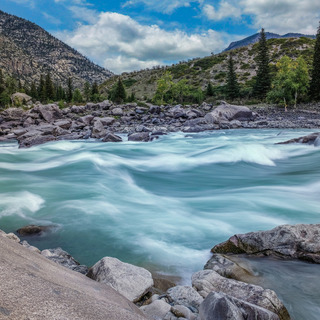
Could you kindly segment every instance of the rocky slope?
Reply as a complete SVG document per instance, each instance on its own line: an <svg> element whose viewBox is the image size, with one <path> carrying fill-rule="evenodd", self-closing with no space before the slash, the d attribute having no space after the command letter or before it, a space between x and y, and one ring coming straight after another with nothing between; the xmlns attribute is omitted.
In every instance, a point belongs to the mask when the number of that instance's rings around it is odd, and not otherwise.
<svg viewBox="0 0 320 320"><path fill-rule="evenodd" d="M86 81L100 83L111 76L111 72L93 63L78 52L59 40L37 25L24 19L6 13L0 10L0 67L5 74L14 76L29 83L34 80L40 80L40 75L50 72L53 80L62 84L66 83L68 77L72 77L75 86L81 86Z"/></svg>
<svg viewBox="0 0 320 320"><path fill-rule="evenodd" d="M205 90L209 82L216 86L220 86L226 84L227 74L227 61L229 52L222 52L222 53L202 58L198 58L187 61L181 62L175 65L163 67L157 67L129 73L123 73L121 77L126 88L128 94L134 92L136 97L140 100L145 100L152 99L155 93L157 85L157 81L166 71L170 71L173 77L173 82L178 82L179 80L186 79L188 84L193 87ZM301 55L307 62L310 67L312 65L313 55L313 51L315 40L303 37L301 38L288 38L272 39L268 40L272 69L273 73L275 70L275 63L284 55L288 55L289 57L296 58ZM256 64L255 60L257 53L257 43L232 50L235 70L237 74L239 83L246 87L252 87L252 79L256 74ZM100 86L103 92L108 93L119 77L111 77Z"/></svg>

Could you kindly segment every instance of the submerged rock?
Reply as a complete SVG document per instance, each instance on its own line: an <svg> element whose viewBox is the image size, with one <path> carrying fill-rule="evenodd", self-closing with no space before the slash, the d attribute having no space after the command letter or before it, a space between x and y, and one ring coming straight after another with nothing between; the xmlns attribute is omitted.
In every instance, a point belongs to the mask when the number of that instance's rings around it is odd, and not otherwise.
<svg viewBox="0 0 320 320"><path fill-rule="evenodd" d="M39 235L40 235L44 232L49 230L53 227L51 226L45 226L31 225L27 225L29 226L25 226L17 230L17 233L22 236Z"/></svg>
<svg viewBox="0 0 320 320"><path fill-rule="evenodd" d="M128 141L138 141L149 142L150 140L150 133L148 132L136 132L138 133L133 133L128 136Z"/></svg>
<svg viewBox="0 0 320 320"><path fill-rule="evenodd" d="M131 301L136 302L140 300L150 289L153 285L153 281L152 276L150 272L143 268L122 262L115 258L109 257L105 257L96 263L88 272L87 276L99 282L107 284Z"/></svg>
<svg viewBox="0 0 320 320"><path fill-rule="evenodd" d="M100 141L105 142L122 142L122 138L119 136L112 133L107 133L105 137Z"/></svg>
<svg viewBox="0 0 320 320"><path fill-rule="evenodd" d="M299 224L297 225L283 225L267 231L252 232L245 234L238 234L233 236L227 241L217 245L211 250L214 253L244 253L258 255L273 255L288 258L300 259L316 263L320 263L320 224Z"/></svg>
<svg viewBox="0 0 320 320"><path fill-rule="evenodd" d="M284 142L280 142L276 144L283 144L300 143L307 144L311 145L318 146L320 145L320 132L316 132L318 133L313 133L309 135L301 137L288 140Z"/></svg>

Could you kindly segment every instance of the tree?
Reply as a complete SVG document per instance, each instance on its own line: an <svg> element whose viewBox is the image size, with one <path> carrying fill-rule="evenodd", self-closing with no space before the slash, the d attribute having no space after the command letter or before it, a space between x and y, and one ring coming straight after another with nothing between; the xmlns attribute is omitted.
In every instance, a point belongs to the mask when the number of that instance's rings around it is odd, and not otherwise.
<svg viewBox="0 0 320 320"><path fill-rule="evenodd" d="M50 100L54 100L55 96L53 83L51 79L50 73L48 72L45 79L45 84L46 98Z"/></svg>
<svg viewBox="0 0 320 320"><path fill-rule="evenodd" d="M207 86L206 92L206 96L210 97L213 96L214 96L214 89L211 82L209 82Z"/></svg>
<svg viewBox="0 0 320 320"><path fill-rule="evenodd" d="M265 33L262 27L260 35L258 46L258 53L256 58L257 66L258 66L257 71L256 82L253 89L254 96L255 96L261 99L265 98L271 86L271 79L269 67L269 62L270 62L267 44Z"/></svg>
<svg viewBox="0 0 320 320"><path fill-rule="evenodd" d="M73 93L73 86L72 79L73 78L69 77L67 83L67 91L66 96L67 102L71 102L72 101Z"/></svg>
<svg viewBox="0 0 320 320"><path fill-rule="evenodd" d="M173 84L172 77L172 75L170 71L166 71L162 77L157 81L157 88L154 98L153 96L153 101L158 104L163 104L164 102L164 97L166 93L170 90Z"/></svg>
<svg viewBox="0 0 320 320"><path fill-rule="evenodd" d="M75 89L73 93L73 96L72 101L75 103L81 103L83 100L83 98L79 89Z"/></svg>
<svg viewBox="0 0 320 320"><path fill-rule="evenodd" d="M187 80L185 79L183 79L176 83L172 83L171 88L172 100L179 103L183 103L184 101L188 96L190 92L190 87L191 86L187 85Z"/></svg>
<svg viewBox="0 0 320 320"><path fill-rule="evenodd" d="M126 101L126 92L124 86L122 82L121 77L120 78L119 76L118 81L113 87L111 94L111 100L117 103L121 103L125 101Z"/></svg>
<svg viewBox="0 0 320 320"><path fill-rule="evenodd" d="M239 87L236 74L234 70L234 64L232 54L229 55L228 66L228 73L227 78L226 91L228 98L232 99L232 100L238 97L239 97Z"/></svg>
<svg viewBox="0 0 320 320"><path fill-rule="evenodd" d="M5 83L3 73L1 68L0 70L0 95L5 89Z"/></svg>
<svg viewBox="0 0 320 320"><path fill-rule="evenodd" d="M286 111L287 109L287 105L294 102L295 106L299 97L307 92L308 88L309 79L308 72L308 68L306 63L301 56L295 61L291 59L287 56L283 56L277 64L277 73L272 83L272 90L268 93L267 97L270 102L281 103L283 102Z"/></svg>
<svg viewBox="0 0 320 320"><path fill-rule="evenodd" d="M91 87L89 82L87 80L84 85L83 91L85 100L87 103L90 99L91 95Z"/></svg>
<svg viewBox="0 0 320 320"><path fill-rule="evenodd" d="M41 75L40 78L38 89L37 88L38 93L37 95L40 101L41 102L45 102L47 100L46 91L45 82L43 78L43 75Z"/></svg>
<svg viewBox="0 0 320 320"><path fill-rule="evenodd" d="M33 99L37 100L38 96L38 93L35 82L33 81L31 85L30 94L30 95Z"/></svg>
<svg viewBox="0 0 320 320"><path fill-rule="evenodd" d="M314 50L314 54L312 71L312 75L310 84L310 88L309 92L311 99L316 100L320 100L320 22L319 25L317 33L315 46Z"/></svg>

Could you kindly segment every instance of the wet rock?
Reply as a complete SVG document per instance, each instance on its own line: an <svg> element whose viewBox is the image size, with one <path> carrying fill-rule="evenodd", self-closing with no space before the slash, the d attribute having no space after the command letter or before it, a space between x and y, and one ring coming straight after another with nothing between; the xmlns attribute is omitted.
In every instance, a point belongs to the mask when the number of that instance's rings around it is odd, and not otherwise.
<svg viewBox="0 0 320 320"><path fill-rule="evenodd" d="M320 263L320 224L299 224L297 225L283 225L267 231L252 232L245 234L238 234L233 236L227 241L217 245L211 250L214 253L244 253L258 255L273 255L288 258L300 259L316 263Z"/></svg>
<svg viewBox="0 0 320 320"><path fill-rule="evenodd" d="M222 277L216 272L212 270L204 270L195 273L192 277L192 286L198 291L201 296L205 298L213 291L227 294L238 299L241 299L252 304L268 310L278 315L281 320L286 320L290 319L289 314L282 302L279 299L274 291L262 288L262 287Z"/></svg>
<svg viewBox="0 0 320 320"><path fill-rule="evenodd" d="M221 292L211 292L206 298L200 307L199 320L215 320L219 319L228 320L257 320L255 319L264 320L279 320L279 317L274 313L268 310L255 305L249 303L243 300L232 297Z"/></svg>
<svg viewBox="0 0 320 320"><path fill-rule="evenodd" d="M189 308L192 307L197 311L199 310L200 305L203 301L203 297L193 288L189 286L176 286L172 288L170 288L167 292L167 296L169 300L169 301L173 303L173 305L182 305Z"/></svg>
<svg viewBox="0 0 320 320"><path fill-rule="evenodd" d="M76 271L83 274L87 274L88 270L88 267L84 265L80 265L80 263L73 258L70 254L60 248L57 248L53 249L46 249L42 251L41 250L41 255L65 267L74 271Z"/></svg>
<svg viewBox="0 0 320 320"><path fill-rule="evenodd" d="M42 233L47 231L50 230L51 226L45 226L31 225L27 225L17 230L17 233L22 236L39 235L43 234Z"/></svg>
<svg viewBox="0 0 320 320"><path fill-rule="evenodd" d="M43 144L47 142L54 141L56 140L56 137L52 135L43 135L39 134L34 136L28 137L24 137L24 134L22 137L18 137L19 147L20 148L28 148L34 146Z"/></svg>
<svg viewBox="0 0 320 320"><path fill-rule="evenodd" d="M319 146L320 134L320 132L316 132L318 133L313 133L309 135L293 139L288 140L284 142L280 142L276 144L283 144L300 143L307 144L317 146Z"/></svg>
<svg viewBox="0 0 320 320"><path fill-rule="evenodd" d="M163 319L170 310L171 309L171 305L162 300L155 300L155 301L148 305L140 307L140 310L144 312L146 314L152 319L156 320Z"/></svg>
<svg viewBox="0 0 320 320"><path fill-rule="evenodd" d="M135 266L130 264L124 263L119 260L115 258L109 257L105 257L96 263L88 272L87 276L99 282L106 283L117 291L131 301L136 302L140 300L150 289L153 285L153 280L150 272L143 268Z"/></svg>
<svg viewBox="0 0 320 320"><path fill-rule="evenodd" d="M133 133L128 136L128 141L141 141L146 142L150 141L150 133L148 132L136 132L138 133Z"/></svg>
<svg viewBox="0 0 320 320"><path fill-rule="evenodd" d="M107 134L102 140L102 142L122 142L122 138L112 133L107 133Z"/></svg>
<svg viewBox="0 0 320 320"><path fill-rule="evenodd" d="M103 137L106 136L107 132L102 123L100 120L101 119L96 119L93 126L92 131L92 138L96 138L98 139Z"/></svg>

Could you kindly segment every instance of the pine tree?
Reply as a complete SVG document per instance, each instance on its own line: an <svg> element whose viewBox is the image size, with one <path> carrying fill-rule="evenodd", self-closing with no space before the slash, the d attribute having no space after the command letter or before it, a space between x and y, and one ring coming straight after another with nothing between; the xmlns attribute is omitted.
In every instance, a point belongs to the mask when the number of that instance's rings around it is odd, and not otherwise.
<svg viewBox="0 0 320 320"><path fill-rule="evenodd" d="M236 74L234 70L234 64L232 54L229 55L228 66L228 73L227 78L226 91L228 98L230 98L232 100L238 97L239 97L239 87Z"/></svg>
<svg viewBox="0 0 320 320"><path fill-rule="evenodd" d="M320 100L320 22L319 25L317 33L315 46L314 51L314 57L312 70L312 74L309 93L312 100Z"/></svg>
<svg viewBox="0 0 320 320"><path fill-rule="evenodd" d="M206 96L214 96L214 90L211 82L209 82L207 86L206 92Z"/></svg>
<svg viewBox="0 0 320 320"><path fill-rule="evenodd" d="M31 97L36 100L38 99L38 93L34 80L31 85L30 94Z"/></svg>
<svg viewBox="0 0 320 320"><path fill-rule="evenodd" d="M0 70L0 95L5 89L5 83L3 73L1 68Z"/></svg>
<svg viewBox="0 0 320 320"><path fill-rule="evenodd" d="M91 95L91 87L89 82L85 82L83 91L84 93L85 100L87 103L90 99Z"/></svg>
<svg viewBox="0 0 320 320"><path fill-rule="evenodd" d="M73 86L72 79L73 78L69 77L67 83L67 89L66 98L67 102L71 102L72 101L73 93Z"/></svg>
<svg viewBox="0 0 320 320"><path fill-rule="evenodd" d="M266 36L263 27L260 33L260 37L258 47L258 53L256 59L257 64L258 68L257 71L256 82L253 89L253 95L261 99L264 99L270 89L271 85L271 79L269 67L269 62L270 62L267 44Z"/></svg>
<svg viewBox="0 0 320 320"><path fill-rule="evenodd" d="M79 89L75 89L74 93L73 91L73 96L72 101L75 103L80 103L84 100L83 99L82 95Z"/></svg>
<svg viewBox="0 0 320 320"><path fill-rule="evenodd" d="M126 99L126 92L124 86L120 77L119 78L117 84L116 84L114 89L112 90L113 92L111 96L112 96L112 101L116 102L117 103L121 103L125 101Z"/></svg>
<svg viewBox="0 0 320 320"><path fill-rule="evenodd" d="M51 78L49 71L46 76L45 83L45 87L46 95L47 99L52 100L54 100L55 96L54 87Z"/></svg>
<svg viewBox="0 0 320 320"><path fill-rule="evenodd" d="M39 85L37 90L38 92L38 97L41 103L42 102L46 102L47 98L46 93L45 82L43 78L43 74L42 76L41 74L40 79Z"/></svg>

